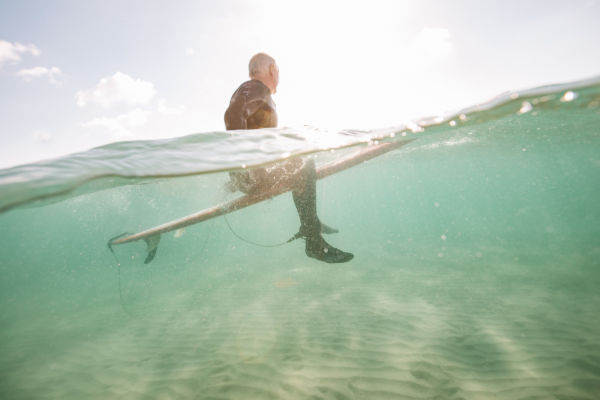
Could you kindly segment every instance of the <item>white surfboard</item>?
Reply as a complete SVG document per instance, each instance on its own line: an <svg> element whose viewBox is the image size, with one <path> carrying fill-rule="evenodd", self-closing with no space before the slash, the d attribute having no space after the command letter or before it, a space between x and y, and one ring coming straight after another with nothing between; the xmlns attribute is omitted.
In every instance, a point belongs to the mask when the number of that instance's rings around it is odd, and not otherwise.
<svg viewBox="0 0 600 400"><path fill-rule="evenodd" d="M267 191L251 195L245 195L229 202L199 211L189 215L148 229L134 234L122 235L109 241L109 246L141 240L145 240L149 247L149 252L155 249L162 234L192 225L253 205L291 190L291 185L289 181L277 186L273 187ZM352 167L405 145L415 139L401 141L387 142L370 145L356 152L324 165L317 168L317 178L321 179Z"/></svg>

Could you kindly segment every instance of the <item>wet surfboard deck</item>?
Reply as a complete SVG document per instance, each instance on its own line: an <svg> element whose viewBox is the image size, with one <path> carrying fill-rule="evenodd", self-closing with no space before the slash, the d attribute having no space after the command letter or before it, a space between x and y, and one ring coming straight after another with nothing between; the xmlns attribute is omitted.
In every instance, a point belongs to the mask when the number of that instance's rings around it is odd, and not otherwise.
<svg viewBox="0 0 600 400"><path fill-rule="evenodd" d="M124 235L109 241L109 246L141 240L148 242L149 238L154 238L158 243L159 235L176 230L214 218L258 203L290 191L292 187L289 181L261 193L245 195L231 201L205 209L183 217L145 230L134 234ZM414 139L400 141L386 142L370 145L358 151L318 167L317 172L317 178L322 179L394 150L407 144Z"/></svg>

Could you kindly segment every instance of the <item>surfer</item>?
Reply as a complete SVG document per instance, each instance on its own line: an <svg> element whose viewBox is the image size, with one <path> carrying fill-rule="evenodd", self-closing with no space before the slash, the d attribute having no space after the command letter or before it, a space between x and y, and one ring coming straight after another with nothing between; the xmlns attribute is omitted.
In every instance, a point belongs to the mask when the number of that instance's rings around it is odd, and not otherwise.
<svg viewBox="0 0 600 400"><path fill-rule="evenodd" d="M291 179L293 199L300 219L300 229L294 238L304 238L306 242L305 249L307 256L329 263L341 263L350 261L354 255L333 247L324 240L321 233L333 233L338 231L321 223L317 215L316 194L316 170L314 160L297 157L270 167L253 169L249 171L231 172L228 187L231 191L239 190L247 194L257 193ZM271 97L276 92L279 81L279 69L274 59L265 53L258 53L252 57L249 63L249 81L244 82L234 93L224 117L227 130L273 128L277 126L276 106Z"/></svg>

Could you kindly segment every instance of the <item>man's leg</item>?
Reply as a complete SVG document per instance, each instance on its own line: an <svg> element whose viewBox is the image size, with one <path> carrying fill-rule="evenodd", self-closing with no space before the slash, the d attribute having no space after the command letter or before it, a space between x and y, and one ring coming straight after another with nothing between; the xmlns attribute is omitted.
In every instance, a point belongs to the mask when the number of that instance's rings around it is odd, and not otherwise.
<svg viewBox="0 0 600 400"><path fill-rule="evenodd" d="M306 159L298 174L295 186L292 192L295 205L297 209L301 224L298 235L306 239L306 246L305 251L308 256L329 263L340 263L349 261L353 258L353 254L342 251L328 244L321 235L322 225L317 215L316 192L316 182L317 178L315 164L312 159Z"/></svg>

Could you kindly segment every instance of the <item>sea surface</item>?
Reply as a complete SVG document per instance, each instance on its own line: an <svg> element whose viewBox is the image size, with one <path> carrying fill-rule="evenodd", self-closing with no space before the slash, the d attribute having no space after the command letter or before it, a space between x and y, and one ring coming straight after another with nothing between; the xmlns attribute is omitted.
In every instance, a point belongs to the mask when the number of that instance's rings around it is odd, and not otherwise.
<svg viewBox="0 0 600 400"><path fill-rule="evenodd" d="M211 132L164 140L115 143L57 159L0 170L0 399L599 399L600 390L600 77L588 80L502 94L486 103L400 126L373 130L332 132L313 127L271 129L248 132ZM313 157L319 166L378 142L414 140L396 150L317 182L320 220L340 230L325 240L356 256L347 264L325 264L305 256L302 239L278 246L297 232L299 221L289 192L249 208L162 235L154 260L146 265L147 245L142 241L107 247L108 240L125 232L134 233L239 197L223 189L230 171L267 165L295 156Z"/></svg>

